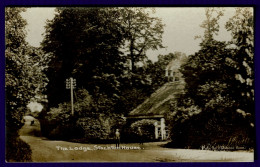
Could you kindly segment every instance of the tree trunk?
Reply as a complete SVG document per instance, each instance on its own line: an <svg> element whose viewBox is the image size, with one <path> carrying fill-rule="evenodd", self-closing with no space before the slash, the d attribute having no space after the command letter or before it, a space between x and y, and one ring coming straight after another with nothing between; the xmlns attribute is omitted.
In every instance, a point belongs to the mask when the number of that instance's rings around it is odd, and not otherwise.
<svg viewBox="0 0 260 167"><path fill-rule="evenodd" d="M130 52L131 66L131 70L134 74L136 70L135 64L135 60L134 49L134 40L131 40L130 47Z"/></svg>

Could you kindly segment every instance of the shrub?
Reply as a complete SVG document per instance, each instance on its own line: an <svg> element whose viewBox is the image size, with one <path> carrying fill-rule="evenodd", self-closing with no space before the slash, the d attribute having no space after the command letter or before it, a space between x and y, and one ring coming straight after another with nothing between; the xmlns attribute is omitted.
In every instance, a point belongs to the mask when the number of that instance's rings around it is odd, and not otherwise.
<svg viewBox="0 0 260 167"><path fill-rule="evenodd" d="M156 121L157 120L152 120L142 119L144 120L140 120L135 122L131 124L131 130L130 132L134 139L138 138L138 127L141 127L143 134L143 140L146 141L153 141L155 138L155 129L154 124Z"/></svg>
<svg viewBox="0 0 260 167"><path fill-rule="evenodd" d="M93 101L92 97L88 92L86 89L79 89L76 93L77 96L74 107L75 113L76 114L79 116L82 116L87 115L92 111L93 105Z"/></svg>
<svg viewBox="0 0 260 167"><path fill-rule="evenodd" d="M70 130L67 129L71 123L72 119L72 117L70 113L69 107L70 106L66 103L62 104L59 104L59 107L57 108L51 108L50 110L41 122L43 128L42 129L42 134L47 136L48 137L56 139L60 139L68 137L72 135L66 133ZM73 124L71 128L75 127L74 126Z"/></svg>
<svg viewBox="0 0 260 167"><path fill-rule="evenodd" d="M91 97L85 89L79 89L76 93L79 99L78 99L74 105L75 105L75 109L74 116L71 115L71 104L68 102L64 102L66 103L59 104L57 108L51 108L49 112L45 115L41 121L41 124L42 134L47 137L55 139L66 139L77 138L82 137L83 133L81 128L75 124L80 117L85 117L86 113L90 113L92 102Z"/></svg>
<svg viewBox="0 0 260 167"><path fill-rule="evenodd" d="M77 99L75 103L75 109L74 116L71 115L71 107L70 103L65 103L61 104L56 108L51 108L49 112L45 115L41 121L42 134L47 137L54 139L61 139L77 141L84 142L95 142L103 140L103 141L114 138L114 132L116 128L120 129L124 126L125 122L121 115L103 111L98 112L96 104L94 105L92 98L85 89L81 89L77 91ZM99 107L99 109L103 107Z"/></svg>
<svg viewBox="0 0 260 167"><path fill-rule="evenodd" d="M230 111L220 113L212 111L208 112L205 111L194 115L183 117L185 116L181 116L173 121L171 125L171 135L172 143L170 144L172 147L187 148L200 148L205 145L207 146L214 147L218 145L228 147L243 147L247 148L253 147L253 139L249 137L254 133L252 127L250 127L249 123L242 118L238 115L231 114Z"/></svg>
<svg viewBox="0 0 260 167"><path fill-rule="evenodd" d="M126 123L126 119L120 115L116 114L111 114L109 118L110 134L109 138L110 136L110 138L114 138L115 136L116 129L119 129L121 136L122 136Z"/></svg>
<svg viewBox="0 0 260 167"><path fill-rule="evenodd" d="M112 114L104 115L99 114L94 116L94 115L87 117L79 118L77 121L77 126L81 128L85 138L87 142L88 141L94 142L92 141L110 140L114 139L114 137L115 129L119 129L121 130L125 123L125 121L121 116L114 114Z"/></svg>
<svg viewBox="0 0 260 167"><path fill-rule="evenodd" d="M9 136L8 138L7 136L6 149L6 161L9 162L31 162L32 160L31 158L32 152L29 145L19 138L19 136Z"/></svg>
<svg viewBox="0 0 260 167"><path fill-rule="evenodd" d="M100 121L98 117L83 117L85 118L80 118L78 119L76 124L80 127L81 127L84 134L84 137L87 141L91 141L99 139L100 140L108 138L109 132L106 126L103 126L102 122Z"/></svg>
<svg viewBox="0 0 260 167"><path fill-rule="evenodd" d="M75 121L73 120L70 121L66 123L68 124L57 125L51 132L50 131L49 138L54 139L68 140L70 139L79 138L83 136L82 130L76 125L75 126Z"/></svg>

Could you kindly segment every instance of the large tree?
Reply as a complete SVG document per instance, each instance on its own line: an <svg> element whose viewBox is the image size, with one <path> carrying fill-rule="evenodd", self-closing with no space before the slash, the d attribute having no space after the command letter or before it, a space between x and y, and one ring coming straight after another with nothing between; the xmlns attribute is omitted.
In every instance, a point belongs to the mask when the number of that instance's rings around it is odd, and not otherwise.
<svg viewBox="0 0 260 167"><path fill-rule="evenodd" d="M253 72L253 31L252 12L247 8L242 9L238 8L234 17L232 17L226 26L232 33L233 37L233 42L219 42L214 39L214 35L218 30L217 20L221 14L215 9L206 9L206 19L201 26L206 30L201 45L201 49L193 55L189 56L189 60L183 67L182 71L185 78L187 91L183 98L179 100L179 107L174 114L174 130L173 138L185 145L189 145L197 147L203 144L230 144L248 146L252 146L253 136L253 115L254 111ZM184 137L187 131L193 132ZM186 137L186 140L177 140ZM192 123L197 126L191 127ZM216 15L214 16L214 11ZM211 141L205 139L210 139Z"/></svg>
<svg viewBox="0 0 260 167"><path fill-rule="evenodd" d="M29 68L25 64L26 62L25 53L24 55L26 45L25 38L26 34L25 29L26 21L21 17L20 13L26 10L22 8L6 8L5 15L5 34L6 48L5 52L6 62L6 68L5 72L6 78L5 88L6 92L6 108L7 114L6 112L7 122L6 120L7 127L14 128L14 132L22 126L22 122L21 122L23 114L22 113L25 108L27 103L30 99L31 92L27 90L28 83L27 82L27 78L23 78L27 75L27 73L23 66L25 65L25 68ZM21 80L18 78L22 78Z"/></svg>
<svg viewBox="0 0 260 167"><path fill-rule="evenodd" d="M229 43L235 45L235 51L232 57L227 60L227 63L233 72L232 78L237 80L233 86L234 92L237 92L234 96L237 103L237 111L245 115L245 114L249 115L254 114L254 34L253 13L252 8L236 8L236 12L234 16L227 22L226 27L231 33L234 40ZM253 121L253 119L250 120Z"/></svg>
<svg viewBox="0 0 260 167"><path fill-rule="evenodd" d="M146 52L149 48L154 50L159 48L163 48L162 41L162 37L164 25L162 24L162 20L156 17L150 15L155 12L155 9L150 8L132 7L127 7L125 8L119 8L120 14L120 21L124 28L124 35L126 42L126 50L128 54L129 61L130 59L132 72L135 73L137 63L146 60L147 57Z"/></svg>
<svg viewBox="0 0 260 167"><path fill-rule="evenodd" d="M126 99L125 93L132 94L131 90L137 89L136 91L141 93L142 100L138 100L137 104L143 101L143 99L151 93L151 85L149 81L146 77L142 66L133 72L128 73L127 59L133 59L133 67L135 67L137 62L142 60L146 57L145 52L149 49L155 49L161 46L161 37L163 30L163 26L158 18L151 17L145 8L58 8L54 19L49 21L46 27L46 33L44 41L42 42L43 50L52 57L47 74L50 80L48 88L48 98L50 106L55 106L58 104L69 100L69 94L64 85L65 79L72 76L77 79L77 87L81 87L87 89L94 99L94 103L107 105L106 109L101 109L107 112L118 110L125 112L125 107L123 101L137 98L130 97ZM126 55L122 53L125 46L131 55ZM125 44L132 43L131 47Z"/></svg>
<svg viewBox="0 0 260 167"><path fill-rule="evenodd" d="M30 160L30 151L27 145L22 141L18 137L18 130L22 127L23 123L23 118L24 114L27 110L27 104L32 100L36 101L43 98L43 92L45 88L48 81L46 77L43 72L47 68L46 63L48 61L48 57L44 55L40 52L38 48L34 48L29 46L25 40L26 33L25 29L26 21L22 18L21 13L25 11L25 8L7 7L5 10L5 39L6 43L5 56L6 60L5 75L6 113L7 141L7 152L6 157L8 161L26 161Z"/></svg>
<svg viewBox="0 0 260 167"><path fill-rule="evenodd" d="M26 33L25 29L26 21L22 18L20 14L26 10L23 8L6 8L5 15L5 34L6 48L5 52L6 60L6 67L5 71L6 77L5 87L6 91L6 106L7 126L10 128L19 129L22 125L21 121L23 114L26 110L26 107L30 100L42 99L45 88L47 84L48 80L43 72L47 68L48 56L43 54L40 49L29 46L25 39Z"/></svg>
<svg viewBox="0 0 260 167"><path fill-rule="evenodd" d="M229 86L226 82L230 82L230 73L225 62L226 58L230 57L232 54L232 49L227 48L226 42L221 42L214 39L214 35L218 35L219 27L218 21L223 14L222 11L214 8L206 8L205 10L206 18L203 22L201 26L205 30L202 38L202 42L200 43L201 49L193 55L189 56L189 60L182 68L182 72L185 78L187 91L187 96L194 100L195 104L203 108L208 105L211 101L218 99L218 96L225 96L229 93L225 94L222 91L226 92Z"/></svg>
<svg viewBox="0 0 260 167"><path fill-rule="evenodd" d="M118 12L112 8L57 8L57 13L53 20L48 21L46 28L46 33L44 41L42 42L43 50L52 56L52 57L47 74L50 80L48 88L48 97L50 106L55 106L58 104L69 100L69 93L65 88L65 82L66 78L73 77L77 79L77 86L88 90L95 100L96 103L101 103L100 99L109 99L111 101L107 107L108 111L114 107L110 106L117 100L119 92L118 88L120 84L118 80L123 75L125 58L122 54L119 49L122 44L123 33L122 32L122 28L118 21Z"/></svg>

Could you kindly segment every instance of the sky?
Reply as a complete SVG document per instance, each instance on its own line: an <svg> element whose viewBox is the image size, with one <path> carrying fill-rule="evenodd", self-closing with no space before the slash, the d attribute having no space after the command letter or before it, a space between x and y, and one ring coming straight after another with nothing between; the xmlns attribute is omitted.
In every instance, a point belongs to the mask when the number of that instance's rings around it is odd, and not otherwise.
<svg viewBox="0 0 260 167"><path fill-rule="evenodd" d="M203 35L204 30L200 26L205 18L205 9L196 7L161 7L156 9L156 13L152 15L162 19L163 24L165 24L163 38L163 44L166 48L161 49L157 50L147 50L147 57L153 61L156 61L159 54L163 55L176 52L176 51L184 53L187 55L193 54L200 49L199 48L200 39L194 39L195 36L199 35ZM43 39L43 35L45 31L46 19L50 20L54 18L55 8L43 7L34 7L32 8L28 8L26 12L22 13L22 16L26 19L28 24L26 28L27 32L26 40L28 41L30 45L38 47ZM225 10L224 16L219 20L220 29L219 36L215 38L222 41L227 41L231 39L230 33L225 30L224 26L227 21L231 17L235 14L235 9L230 7L224 8Z"/></svg>

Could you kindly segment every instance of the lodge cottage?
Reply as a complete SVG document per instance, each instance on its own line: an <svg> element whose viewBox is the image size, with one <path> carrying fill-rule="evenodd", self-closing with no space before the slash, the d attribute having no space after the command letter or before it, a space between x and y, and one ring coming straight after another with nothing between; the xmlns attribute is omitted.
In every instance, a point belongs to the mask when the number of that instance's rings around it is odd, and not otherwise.
<svg viewBox="0 0 260 167"><path fill-rule="evenodd" d="M167 66L165 70L165 77L167 77L168 82L166 83L152 94L152 95L136 108L129 113L128 118L127 116L128 121L132 122L143 119L150 119L155 120L157 121L153 124L155 125L155 129L154 133L155 135L155 139L166 140L168 139L169 135L168 126L167 128L165 117L170 111L170 105L175 102L179 98L181 94L184 94L184 90L185 84L183 77L179 70L181 65L183 61L186 56L183 55L178 58L171 61Z"/></svg>

